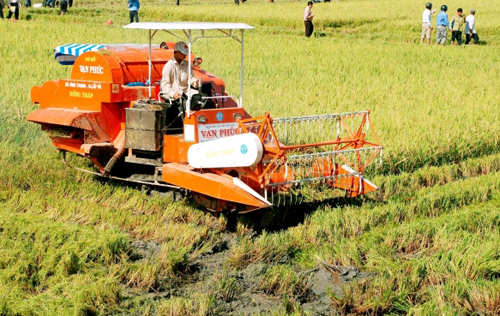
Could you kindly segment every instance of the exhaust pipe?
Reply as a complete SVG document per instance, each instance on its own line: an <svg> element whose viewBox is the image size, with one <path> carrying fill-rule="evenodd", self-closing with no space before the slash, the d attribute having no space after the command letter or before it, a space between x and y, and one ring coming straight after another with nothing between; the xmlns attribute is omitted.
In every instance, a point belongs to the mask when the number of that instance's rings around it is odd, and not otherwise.
<svg viewBox="0 0 500 316"><path fill-rule="evenodd" d="M108 162L104 168L104 170L103 174L105 175L109 175L114 167L117 161L121 158L125 151L125 131L123 130L122 129L116 139L116 143L115 147L117 150L116 152Z"/></svg>

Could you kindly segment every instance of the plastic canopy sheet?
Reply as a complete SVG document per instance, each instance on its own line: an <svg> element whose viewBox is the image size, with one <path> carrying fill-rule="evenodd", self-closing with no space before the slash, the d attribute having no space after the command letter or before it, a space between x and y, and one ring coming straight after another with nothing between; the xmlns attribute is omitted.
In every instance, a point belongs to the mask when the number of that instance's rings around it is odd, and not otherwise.
<svg viewBox="0 0 500 316"><path fill-rule="evenodd" d="M62 65L73 65L77 57L81 55L86 52L92 51L107 50L120 50L132 48L147 48L150 46L146 44L68 44L59 46L54 49L55 59ZM160 45L156 44L151 46L156 48Z"/></svg>

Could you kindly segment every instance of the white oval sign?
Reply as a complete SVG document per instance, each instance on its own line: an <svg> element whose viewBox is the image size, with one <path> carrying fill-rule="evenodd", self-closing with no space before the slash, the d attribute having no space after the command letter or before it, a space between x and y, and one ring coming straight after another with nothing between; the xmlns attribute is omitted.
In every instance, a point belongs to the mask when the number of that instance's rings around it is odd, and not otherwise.
<svg viewBox="0 0 500 316"><path fill-rule="evenodd" d="M192 145L188 151L188 161L191 166L195 168L213 168L236 167L249 167L254 165L262 159L263 151L263 146L258 136L252 133L248 133L205 142Z"/></svg>

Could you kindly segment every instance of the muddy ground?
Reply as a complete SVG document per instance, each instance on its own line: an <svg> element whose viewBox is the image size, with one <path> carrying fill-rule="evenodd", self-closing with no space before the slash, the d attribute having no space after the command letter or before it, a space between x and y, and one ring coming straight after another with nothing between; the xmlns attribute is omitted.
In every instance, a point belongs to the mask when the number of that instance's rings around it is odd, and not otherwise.
<svg viewBox="0 0 500 316"><path fill-rule="evenodd" d="M219 243L192 263L190 275L185 277L187 281L173 289L149 293L133 293L134 296L143 296L150 300L166 299L176 297L191 298L194 293L204 294L215 293L216 304L215 315L239 315L268 314L273 311L284 311L300 304L301 309L312 315L331 315L336 313L331 305L331 301L327 291L331 291L342 298L342 285L356 280L360 280L369 277L369 273L359 271L356 267L346 267L326 265L322 265L310 270L296 272L307 281L305 291L299 296L290 298L281 296L267 295L258 289L259 277L264 274L269 265L261 264L252 264L241 270L234 271L230 269L225 269L224 265L228 254L231 248L236 242L236 235L232 233L226 233ZM142 260L154 257L161 247L156 242L149 242L137 241L132 244L133 255ZM233 287L237 289L234 293L219 293L217 286L223 275L226 279L230 279L236 282Z"/></svg>

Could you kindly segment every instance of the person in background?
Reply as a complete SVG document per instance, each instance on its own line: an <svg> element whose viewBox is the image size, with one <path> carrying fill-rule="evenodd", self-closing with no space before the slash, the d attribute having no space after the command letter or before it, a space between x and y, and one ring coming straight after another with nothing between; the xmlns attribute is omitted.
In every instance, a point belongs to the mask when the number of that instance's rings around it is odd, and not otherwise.
<svg viewBox="0 0 500 316"><path fill-rule="evenodd" d="M5 0L0 0L0 18L3 19L4 19L3 11L4 1Z"/></svg>
<svg viewBox="0 0 500 316"><path fill-rule="evenodd" d="M55 7L55 0L47 0L46 5L48 7L56 8Z"/></svg>
<svg viewBox="0 0 500 316"><path fill-rule="evenodd" d="M129 9L130 23L133 23L135 18L135 22L139 22L138 15L138 11L140 7L140 5L139 0L129 0L127 5Z"/></svg>
<svg viewBox="0 0 500 316"><path fill-rule="evenodd" d="M19 19L19 11L20 5L19 1L21 0L9 0L9 2L10 6L15 8L13 13L9 7L9 13L7 18L10 20L14 12L15 21Z"/></svg>
<svg viewBox="0 0 500 316"><path fill-rule="evenodd" d="M65 15L63 14L67 13L68 4L68 0L60 0L60 3L61 15Z"/></svg>
<svg viewBox="0 0 500 316"><path fill-rule="evenodd" d="M455 39L459 45L463 44L462 43L462 36L463 28L465 24L465 18L462 14L463 11L462 8L458 8L460 9L457 9L457 14L453 19L451 22L451 27L452 31L451 42L452 45L455 45Z"/></svg>
<svg viewBox="0 0 500 316"><path fill-rule="evenodd" d="M312 20L314 16L311 11L311 9L313 6L313 2L311 1L309 1L304 11L304 17L305 31L305 35L306 37L310 37L312 34L314 29L313 25Z"/></svg>
<svg viewBox="0 0 500 316"><path fill-rule="evenodd" d="M479 40L475 27L475 16L476 10L471 8L470 12L471 14L466 18L465 29L466 39L465 44L468 45L472 38L474 41L474 45L478 44Z"/></svg>
<svg viewBox="0 0 500 316"><path fill-rule="evenodd" d="M167 98L177 100L181 98L183 94L188 94L190 86L195 89L199 88L199 79L193 76L188 84L190 68L191 67L185 59L188 54L188 46L182 41L176 43L174 47L174 57L166 63L162 70L161 93ZM191 95L199 92L191 90Z"/></svg>
<svg viewBox="0 0 500 316"><path fill-rule="evenodd" d="M447 12L448 8L446 5L442 5L441 8L441 12L438 14L437 19L436 26L437 24L437 29L436 44L440 45L444 45L446 42L448 29L449 30L451 31L449 27L449 22Z"/></svg>
<svg viewBox="0 0 500 316"><path fill-rule="evenodd" d="M426 8L423 12L422 21L422 25L421 44L425 43L424 42L424 39L427 38L427 43L430 44L431 42L431 35L432 29L431 16L436 10L431 11L432 7L432 3L428 2L427 4L426 2Z"/></svg>
<svg viewBox="0 0 500 316"><path fill-rule="evenodd" d="M26 8L31 7L31 0L26 0L25 2L25 6Z"/></svg>

